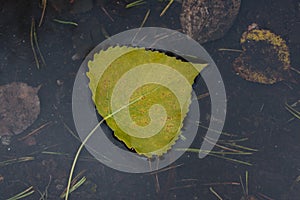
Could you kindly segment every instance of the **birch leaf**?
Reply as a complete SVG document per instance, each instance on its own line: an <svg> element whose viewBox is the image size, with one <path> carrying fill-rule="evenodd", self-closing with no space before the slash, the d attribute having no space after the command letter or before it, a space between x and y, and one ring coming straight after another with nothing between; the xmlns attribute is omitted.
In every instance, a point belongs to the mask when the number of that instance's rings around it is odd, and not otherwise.
<svg viewBox="0 0 300 200"><path fill-rule="evenodd" d="M100 115L105 117L115 113L114 115L106 120L108 126L114 131L114 135L130 149L134 149L139 154L148 157L155 155L159 156L167 152L177 140L182 128L184 119L187 114L191 100L192 85L199 72L208 64L192 64L188 62L184 62L160 52L147 50L142 48L124 47L111 47L104 51L101 51L94 55L94 59L88 63L89 71L87 74L90 80L89 87L92 92L92 98Z"/></svg>

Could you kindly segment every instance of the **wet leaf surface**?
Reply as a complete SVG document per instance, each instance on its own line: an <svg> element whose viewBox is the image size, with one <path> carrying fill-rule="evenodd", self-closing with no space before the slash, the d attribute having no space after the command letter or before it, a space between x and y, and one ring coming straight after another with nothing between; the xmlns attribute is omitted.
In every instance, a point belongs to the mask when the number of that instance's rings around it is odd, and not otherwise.
<svg viewBox="0 0 300 200"><path fill-rule="evenodd" d="M189 63L178 60L174 57L170 57L163 53L143 49L123 47L113 47L94 55L94 60L89 62L90 71L86 74L90 79L90 86L95 104L100 115L104 118L115 112L119 109L128 106L128 109L121 110L106 121L109 127L114 131L114 135L126 145L129 149L133 149L139 154L149 157L155 155L159 156L166 152L171 148L178 138L183 121L188 111L192 89L192 84L195 78L206 64L197 64L196 67ZM127 72L133 71L138 68L134 76L123 79ZM113 94L117 83L124 86L117 94ZM156 104L163 106L164 111L157 107L151 107ZM128 104L140 98L142 98L131 105ZM131 90L137 86L133 94ZM155 134L149 136L152 131ZM186 79L182 80L181 75ZM118 83L121 79L122 83ZM126 98L128 94L129 99ZM165 69L167 67L171 69ZM175 75L174 73L180 73Z"/></svg>

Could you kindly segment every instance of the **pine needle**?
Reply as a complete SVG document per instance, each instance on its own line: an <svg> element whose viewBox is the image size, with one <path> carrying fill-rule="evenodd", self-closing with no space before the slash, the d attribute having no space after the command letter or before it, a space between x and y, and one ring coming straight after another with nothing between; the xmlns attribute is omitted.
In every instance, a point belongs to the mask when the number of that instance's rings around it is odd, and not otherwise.
<svg viewBox="0 0 300 200"><path fill-rule="evenodd" d="M30 161L34 160L34 157L18 157L20 158L16 158L0 162L0 167L1 167L17 163Z"/></svg>
<svg viewBox="0 0 300 200"><path fill-rule="evenodd" d="M219 48L218 51L225 51L238 52L240 53L244 51L243 50L235 49L221 48Z"/></svg>
<svg viewBox="0 0 300 200"><path fill-rule="evenodd" d="M58 23L68 25L72 25L77 27L79 25L75 22L62 20L56 19L54 19L52 20Z"/></svg>
<svg viewBox="0 0 300 200"><path fill-rule="evenodd" d="M209 189L219 200L223 200L217 192L211 187Z"/></svg>
<svg viewBox="0 0 300 200"><path fill-rule="evenodd" d="M162 11L160 15L161 18L166 12L172 4L174 1L175 0L170 0L168 4L166 6Z"/></svg>
<svg viewBox="0 0 300 200"><path fill-rule="evenodd" d="M45 66L46 64L43 56L40 50L38 41L36 32L35 28L35 24L34 26L34 32L33 30L34 38L35 45L36 47L38 52L43 65Z"/></svg>
<svg viewBox="0 0 300 200"><path fill-rule="evenodd" d="M53 123L50 121L48 122L47 122L43 124L34 130L29 133L23 137L18 139L18 141L21 141L26 139L32 136L37 134L38 133L43 129L49 125Z"/></svg>
<svg viewBox="0 0 300 200"><path fill-rule="evenodd" d="M45 66L46 64L43 56L40 50L37 36L35 26L35 21L33 17L32 18L30 33L30 42L32 50L34 55L34 60L35 58L36 65L38 69L40 68L40 64L39 62L38 55L39 55L43 65Z"/></svg>
<svg viewBox="0 0 300 200"><path fill-rule="evenodd" d="M252 164L248 162L243 161L236 159L226 157L213 154L208 154L208 155L223 159L233 162L234 162L245 165L250 166L252 166Z"/></svg>
<svg viewBox="0 0 300 200"><path fill-rule="evenodd" d="M39 27L41 27L44 17L47 4L47 0L42 0L42 13L39 23Z"/></svg>
<svg viewBox="0 0 300 200"><path fill-rule="evenodd" d="M246 190L246 195L249 195L249 191L247 190L249 190L248 186L249 188L248 183L249 185L248 180L248 171L246 171L245 174Z"/></svg>
<svg viewBox="0 0 300 200"><path fill-rule="evenodd" d="M233 136L236 137L234 136L238 136L230 133L229 133L221 131L219 131L209 128L200 124L202 123L198 121L195 122L198 124L199 128L200 127L207 130L213 131L213 132L227 136L231 136L229 137Z"/></svg>
<svg viewBox="0 0 300 200"><path fill-rule="evenodd" d="M83 177L70 188L68 192L70 193L74 191L79 188L83 183L84 185L85 180L86 182L86 177L85 176ZM62 199L66 197L66 192L63 192L60 196L61 200Z"/></svg>
<svg viewBox="0 0 300 200"><path fill-rule="evenodd" d="M287 105L285 107L292 115L298 119L300 119L300 112L296 110L291 106L286 103L285 105Z"/></svg>
<svg viewBox="0 0 300 200"><path fill-rule="evenodd" d="M142 28L147 20L150 14L150 10L149 8L141 24L140 28Z"/></svg>
<svg viewBox="0 0 300 200"><path fill-rule="evenodd" d="M33 186L32 186L28 188L22 192L6 200L16 200L21 199L27 197L32 194L34 193L34 191Z"/></svg>
<svg viewBox="0 0 300 200"><path fill-rule="evenodd" d="M143 0L138 0L136 1L135 1L126 5L125 7L126 9L134 7L145 4L146 2Z"/></svg>
<svg viewBox="0 0 300 200"><path fill-rule="evenodd" d="M247 147L240 145L238 145L234 143L223 143L234 147L241 149L249 151L253 151L256 152L259 150L255 149L252 148L248 147Z"/></svg>
<svg viewBox="0 0 300 200"><path fill-rule="evenodd" d="M205 152L203 153L222 155L251 155L254 153L250 152L234 152L218 151L208 151L195 148L177 148L176 151L185 151L194 153Z"/></svg>
<svg viewBox="0 0 300 200"><path fill-rule="evenodd" d="M35 58L36 65L39 70L40 67L39 62L36 51L35 52L34 41L34 37L33 35L35 24L34 18L32 18L31 28L30 33L30 41L32 50L34 55L34 60Z"/></svg>
<svg viewBox="0 0 300 200"><path fill-rule="evenodd" d="M174 150L181 151L185 151L195 153L199 153L200 151L207 152L209 156L211 156L227 160L233 162L234 162L245 165L250 166L252 166L252 164L248 162L243 161L236 159L223 156L224 155L250 155L253 153L251 152L237 152L219 151L207 151L194 148L185 148L187 149L181 148L176 149Z"/></svg>

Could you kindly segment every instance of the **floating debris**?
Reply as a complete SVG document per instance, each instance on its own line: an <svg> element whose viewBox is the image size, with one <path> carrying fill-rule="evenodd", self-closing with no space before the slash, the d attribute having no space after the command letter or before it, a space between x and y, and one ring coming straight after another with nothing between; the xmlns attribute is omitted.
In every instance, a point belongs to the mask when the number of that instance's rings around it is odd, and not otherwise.
<svg viewBox="0 0 300 200"><path fill-rule="evenodd" d="M181 25L184 33L185 33L200 43L204 43L210 41L216 40L222 38L227 32L232 25L239 11L241 0L230 0L226 1L222 0L217 0L213 1L207 0L183 0L181 16L180 17Z"/></svg>
<svg viewBox="0 0 300 200"><path fill-rule="evenodd" d="M273 84L280 81L285 80L291 79L290 68L291 70L290 61L290 56L288 47L285 42L280 36L276 35L270 31L264 29L260 29L257 24L254 23L249 26L247 31L243 33L240 42L242 46L243 51L239 57L234 60L233 67L237 74L243 78L249 81L266 84Z"/></svg>

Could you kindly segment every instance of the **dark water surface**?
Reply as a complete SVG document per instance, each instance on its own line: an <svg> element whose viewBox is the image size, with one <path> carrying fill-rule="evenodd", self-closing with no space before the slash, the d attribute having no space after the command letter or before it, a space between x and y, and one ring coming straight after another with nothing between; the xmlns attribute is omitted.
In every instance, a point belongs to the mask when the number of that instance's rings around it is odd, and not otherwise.
<svg viewBox="0 0 300 200"><path fill-rule="evenodd" d="M223 38L203 45L215 61L223 77L228 99L228 111L224 131L235 136L222 136L221 140L249 139L236 144L259 150L251 155L226 156L251 163L251 166L211 156L199 160L196 153L186 153L171 166L181 165L182 166L158 173L157 178L152 174L128 174L113 170L92 159L86 151L82 153L76 169L75 174L83 170L87 180L82 186L70 195L71 199L214 199L218 198L210 191L210 187L224 199L240 200L244 194L241 183L240 176L245 187L245 171L249 172L248 191L257 199L300 199L300 164L300 120L296 119L286 110L285 103L292 104L300 100L300 85L286 81L271 85L265 85L248 82L236 75L232 68L232 62L240 53L227 51L218 51L219 48L240 49L239 39L249 24L255 22L264 28L271 30L286 40L290 50L292 67L300 70L300 2L296 0L278 0L242 1L240 12L235 23ZM1 85L16 81L25 82L32 86L42 85L40 92L41 112L36 122L19 137L23 136L47 122L52 124L35 135L38 144L29 146L14 138L9 146L0 145L0 162L23 157L34 157L32 161L9 164L4 166L0 163L0 199L6 199L24 190L30 186L34 187L35 193L26 199L39 199L42 192L47 191L47 199L58 199L66 186L69 171L73 157L80 143L67 130L65 124L75 131L72 115L72 101L71 97L73 84L77 71L86 54L105 38L106 34L113 35L126 30L139 27L148 9L152 10L145 26L163 27L180 30L179 16L181 9L181 4L175 1L163 17L158 16L167 3L153 0L141 6L125 10L125 5L131 1L83 1L76 0L73 4L66 0L48 0L44 21L39 28L38 23L42 10L38 1L2 0L0 4L0 81ZM30 43L30 29L33 17L36 22L36 29L41 51L47 64L37 69ZM203 124L207 125L206 113L209 114L210 98L202 98L200 104ZM192 147L199 148L205 130L200 130ZM59 19L76 22L78 26L57 23L52 19ZM200 84L195 86L199 95L208 91ZM100 8L104 7L112 19ZM57 155L49 154L44 151L59 153ZM294 76L299 82L300 78L295 72ZM222 151L217 146L214 151ZM158 191L157 179L160 187ZM294 108L300 110L300 106Z"/></svg>

